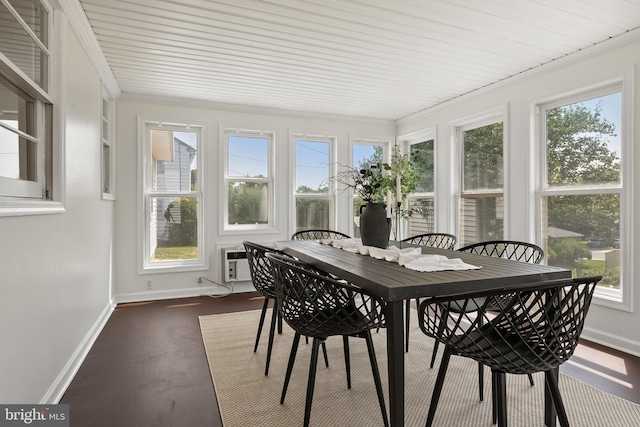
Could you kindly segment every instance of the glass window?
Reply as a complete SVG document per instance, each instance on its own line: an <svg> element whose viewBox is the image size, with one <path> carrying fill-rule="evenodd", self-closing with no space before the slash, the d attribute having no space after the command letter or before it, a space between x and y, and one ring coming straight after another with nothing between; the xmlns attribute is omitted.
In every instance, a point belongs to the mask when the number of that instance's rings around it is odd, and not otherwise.
<svg viewBox="0 0 640 427"><path fill-rule="evenodd" d="M0 196L10 196L12 201L21 200L51 199L52 149L52 104L47 92L49 88L48 75L50 56L48 45L49 11L37 0L11 0L0 4L0 68ZM22 73L15 72L17 67Z"/></svg>
<svg viewBox="0 0 640 427"><path fill-rule="evenodd" d="M199 153L201 134L200 128L192 125L161 125L157 123L146 123L145 156L141 167L145 167L144 196L146 200L145 231L145 260L143 269L186 267L203 264L203 242L201 230L202 206L201 178L199 173L201 166Z"/></svg>
<svg viewBox="0 0 640 427"><path fill-rule="evenodd" d="M333 207L334 199L329 190L329 184L331 157L331 141L320 138L312 138L308 139L300 137L295 140L295 230L314 229L334 229L334 211Z"/></svg>
<svg viewBox="0 0 640 427"><path fill-rule="evenodd" d="M103 199L111 200L115 199L115 145L113 140L114 136L114 103L107 97L103 95L102 106L102 118L101 139L102 149L101 153L102 165L102 177L101 182Z"/></svg>
<svg viewBox="0 0 640 427"><path fill-rule="evenodd" d="M273 190L272 155L274 135L270 132L256 131L239 131L230 129L225 131L227 143L226 170L226 202L227 200L225 226L226 230L273 227Z"/></svg>
<svg viewBox="0 0 640 427"><path fill-rule="evenodd" d="M622 158L622 93L619 86L591 94L584 94L581 99L567 99L541 106L542 129L541 139L544 155L541 198L542 239L548 264L572 269L575 276L602 275L598 292L621 298L621 257L624 246L624 236L621 232Z"/></svg>
<svg viewBox="0 0 640 427"><path fill-rule="evenodd" d="M412 165L419 175L419 180L416 189L409 196L409 204L412 214L408 221L408 236L412 236L436 231L435 230L434 205L434 140L430 139L422 142L409 143L409 158Z"/></svg>
<svg viewBox="0 0 640 427"><path fill-rule="evenodd" d="M373 165L385 163L385 153L386 143L382 142L373 142L359 141L352 144L352 166L355 170L368 169ZM365 204L359 195L354 193L351 206L354 220L353 225L354 229L353 234L354 237L360 237L360 230L359 223L361 207Z"/></svg>
<svg viewBox="0 0 640 427"><path fill-rule="evenodd" d="M503 238L504 220L503 175L503 122L495 122L485 125L477 126L466 126L459 129L459 137L462 150L462 177L460 201L459 226L459 246L464 246L472 243Z"/></svg>

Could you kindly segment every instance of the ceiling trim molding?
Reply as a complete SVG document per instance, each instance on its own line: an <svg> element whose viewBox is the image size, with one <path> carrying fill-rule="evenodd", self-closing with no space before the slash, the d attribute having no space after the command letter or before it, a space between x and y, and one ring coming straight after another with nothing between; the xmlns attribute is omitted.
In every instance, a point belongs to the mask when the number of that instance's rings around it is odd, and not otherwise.
<svg viewBox="0 0 640 427"><path fill-rule="evenodd" d="M110 67L105 57L84 11L78 0L66 0L62 1L52 1L60 9L65 13L71 26L96 69L109 93L113 99L118 98L122 93Z"/></svg>
<svg viewBox="0 0 640 427"><path fill-rule="evenodd" d="M381 125L395 126L395 120L383 118L371 118L356 116L346 116L342 115L281 109L272 107L256 106L238 104L224 103L200 100L156 96L150 95L132 94L122 93L117 102L144 103L161 104L171 106L190 108L195 108L254 114L303 118L318 120L324 119L329 120L347 121Z"/></svg>
<svg viewBox="0 0 640 427"><path fill-rule="evenodd" d="M608 51L621 48L627 45L640 41L640 27L639 27L618 36L610 38L588 47L566 55L522 72L456 97L407 116L395 120L396 125L400 125L418 119L444 107L454 105L460 102L466 101L470 98L518 81L534 77L543 73L548 73L560 68L576 64L596 57Z"/></svg>

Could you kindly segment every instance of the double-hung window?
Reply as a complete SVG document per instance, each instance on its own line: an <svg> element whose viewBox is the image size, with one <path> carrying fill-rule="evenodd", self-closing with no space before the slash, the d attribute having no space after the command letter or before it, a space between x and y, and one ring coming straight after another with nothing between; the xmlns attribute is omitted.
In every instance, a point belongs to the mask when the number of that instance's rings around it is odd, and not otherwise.
<svg viewBox="0 0 640 427"><path fill-rule="evenodd" d="M298 134L292 134L295 157L295 183L294 187L295 209L295 230L314 229L335 229L335 195L331 188L333 184L329 182L333 167L332 156L336 138L329 136Z"/></svg>
<svg viewBox="0 0 640 427"><path fill-rule="evenodd" d="M224 185L223 193L226 206L224 210L223 229L227 231L265 230L274 228L274 181L273 162L274 132L257 130L225 129L223 133L226 143Z"/></svg>
<svg viewBox="0 0 640 427"><path fill-rule="evenodd" d="M114 144L115 125L114 120L115 104L103 88L102 111L101 144L101 184L102 198L108 200L115 200L115 142Z"/></svg>
<svg viewBox="0 0 640 427"><path fill-rule="evenodd" d="M408 220L408 236L412 236L436 231L435 230L434 189L435 185L434 180L434 131L425 133L423 132L410 138L403 138L412 166L418 172L419 178L416 189L408 196L409 207L412 213Z"/></svg>
<svg viewBox="0 0 640 427"><path fill-rule="evenodd" d="M503 122L495 117L491 117L483 121L457 127L457 137L460 149L461 175L459 205L459 246L461 247L472 243L503 238L504 224L503 160Z"/></svg>
<svg viewBox="0 0 640 427"><path fill-rule="evenodd" d="M362 169L367 169L378 164L381 164L387 161L388 156L387 154L390 141L364 138L354 138L351 139L351 167L358 171ZM353 225L353 231L352 235L355 237L360 237L360 230L359 226L360 210L365 203L358 194L353 194L352 203L349 205L353 212L352 217L354 218Z"/></svg>
<svg viewBox="0 0 640 427"><path fill-rule="evenodd" d="M623 301L624 269L625 251L630 250L631 243L626 239L629 219L623 214L627 201L623 184L623 173L627 166L624 162L625 138L623 99L623 86L620 81L594 89L566 96L549 102L538 104L540 173L538 198L541 238L548 264L571 269L576 276L602 275L603 279L599 283L595 294L614 303Z"/></svg>
<svg viewBox="0 0 640 427"><path fill-rule="evenodd" d="M144 241L142 271L169 271L197 269L206 266L202 222L203 215L202 142L202 126L191 123L170 123L154 121L143 121L142 126L144 135L142 143L141 163L142 171L142 207L144 222Z"/></svg>
<svg viewBox="0 0 640 427"><path fill-rule="evenodd" d="M0 2L0 101L0 213L5 214L3 207L14 207L24 202L27 207L29 201L46 200L51 199L52 175L52 131L53 103L50 90L51 68L50 34L51 13L49 7L37 0L16 2Z"/></svg>

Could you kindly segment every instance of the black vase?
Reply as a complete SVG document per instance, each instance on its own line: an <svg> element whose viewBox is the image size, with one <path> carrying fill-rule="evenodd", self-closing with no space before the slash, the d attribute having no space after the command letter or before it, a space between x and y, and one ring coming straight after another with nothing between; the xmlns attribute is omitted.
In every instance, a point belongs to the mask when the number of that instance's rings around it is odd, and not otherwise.
<svg viewBox="0 0 640 427"><path fill-rule="evenodd" d="M360 234L363 245L376 247L385 249L388 247L391 224L391 218L387 218L386 213L386 205L383 203L368 203L360 207Z"/></svg>

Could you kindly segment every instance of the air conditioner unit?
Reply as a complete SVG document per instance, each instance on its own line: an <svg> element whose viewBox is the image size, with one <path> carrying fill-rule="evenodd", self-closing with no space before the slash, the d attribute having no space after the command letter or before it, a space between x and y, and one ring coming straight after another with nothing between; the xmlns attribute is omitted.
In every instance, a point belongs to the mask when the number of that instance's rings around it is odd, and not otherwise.
<svg viewBox="0 0 640 427"><path fill-rule="evenodd" d="M224 282L244 281L250 281L251 279L250 271L245 249L241 249L237 248L222 248L222 255L223 279Z"/></svg>

